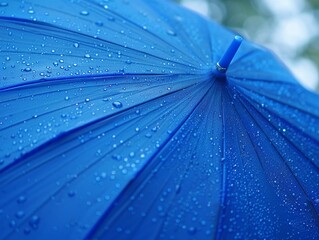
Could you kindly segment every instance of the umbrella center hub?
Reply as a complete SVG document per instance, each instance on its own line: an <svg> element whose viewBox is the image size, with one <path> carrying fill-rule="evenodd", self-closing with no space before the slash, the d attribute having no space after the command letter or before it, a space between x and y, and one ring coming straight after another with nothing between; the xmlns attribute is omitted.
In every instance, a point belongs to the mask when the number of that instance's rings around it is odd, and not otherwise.
<svg viewBox="0 0 319 240"><path fill-rule="evenodd" d="M238 50L243 40L243 38L237 35L236 35L231 43L221 58L216 64L214 71L214 75L217 77L224 77L227 70L234 57Z"/></svg>

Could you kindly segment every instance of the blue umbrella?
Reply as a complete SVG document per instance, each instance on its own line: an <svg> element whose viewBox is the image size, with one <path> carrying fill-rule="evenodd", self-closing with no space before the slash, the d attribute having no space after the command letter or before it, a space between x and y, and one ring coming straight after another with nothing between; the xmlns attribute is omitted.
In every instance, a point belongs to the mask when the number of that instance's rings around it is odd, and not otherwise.
<svg viewBox="0 0 319 240"><path fill-rule="evenodd" d="M269 51L241 38L224 28L168 1L121 0L87 1L73 0L0 2L0 57L1 61L0 102L0 239L219 239L319 239L319 97L301 87L281 62Z"/></svg>

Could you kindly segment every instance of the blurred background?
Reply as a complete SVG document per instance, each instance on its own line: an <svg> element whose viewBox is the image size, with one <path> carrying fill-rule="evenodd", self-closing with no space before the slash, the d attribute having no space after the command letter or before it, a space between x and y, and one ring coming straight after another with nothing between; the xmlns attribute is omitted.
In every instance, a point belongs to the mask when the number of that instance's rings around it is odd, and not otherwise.
<svg viewBox="0 0 319 240"><path fill-rule="evenodd" d="M269 48L275 52L285 63L305 87L311 90L319 92L319 0L242 0L238 1L230 0L175 0L183 5L232 29L240 33L245 37Z"/></svg>

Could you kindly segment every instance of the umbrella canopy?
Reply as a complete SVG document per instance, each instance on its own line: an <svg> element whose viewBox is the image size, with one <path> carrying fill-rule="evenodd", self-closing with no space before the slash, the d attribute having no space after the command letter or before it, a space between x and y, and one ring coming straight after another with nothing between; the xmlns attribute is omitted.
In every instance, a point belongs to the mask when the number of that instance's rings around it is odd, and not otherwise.
<svg viewBox="0 0 319 240"><path fill-rule="evenodd" d="M0 57L1 61L0 92L0 239L219 239L319 239L319 97L301 87L290 73L272 53L245 40L229 66L231 57L221 58L235 35L222 27L168 1L121 0L111 1L50 0L12 1L0 3Z"/></svg>

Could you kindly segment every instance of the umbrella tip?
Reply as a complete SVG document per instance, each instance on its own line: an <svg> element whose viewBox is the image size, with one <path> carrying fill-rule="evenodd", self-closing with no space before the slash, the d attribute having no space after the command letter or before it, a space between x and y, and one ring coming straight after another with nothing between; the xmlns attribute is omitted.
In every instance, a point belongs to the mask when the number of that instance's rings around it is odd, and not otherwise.
<svg viewBox="0 0 319 240"><path fill-rule="evenodd" d="M243 40L242 36L236 35L233 40L232 42L219 61L217 62L216 67L219 73L225 73L235 55L239 48Z"/></svg>

